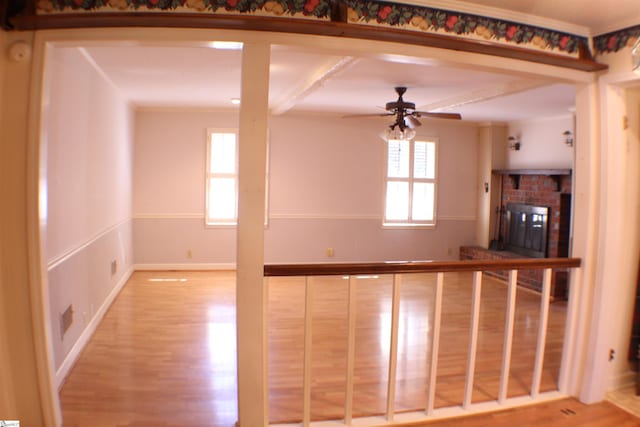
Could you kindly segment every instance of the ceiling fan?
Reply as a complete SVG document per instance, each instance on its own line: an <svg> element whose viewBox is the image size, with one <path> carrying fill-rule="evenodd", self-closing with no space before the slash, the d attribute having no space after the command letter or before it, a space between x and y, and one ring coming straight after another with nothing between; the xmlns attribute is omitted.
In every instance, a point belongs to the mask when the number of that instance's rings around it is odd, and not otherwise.
<svg viewBox="0 0 640 427"><path fill-rule="evenodd" d="M395 116L395 121L389 127L388 134L390 130L395 135L389 135L389 139L411 139L415 132L413 129L422 125L417 118L425 117L460 120L462 115L455 113L447 113L415 111L415 103L404 101L403 96L408 88L404 87L395 87L395 90L398 95L397 101L388 102L385 107L386 113L370 114L360 114L343 116L346 118L357 117L374 117ZM410 138L407 134L411 134Z"/></svg>

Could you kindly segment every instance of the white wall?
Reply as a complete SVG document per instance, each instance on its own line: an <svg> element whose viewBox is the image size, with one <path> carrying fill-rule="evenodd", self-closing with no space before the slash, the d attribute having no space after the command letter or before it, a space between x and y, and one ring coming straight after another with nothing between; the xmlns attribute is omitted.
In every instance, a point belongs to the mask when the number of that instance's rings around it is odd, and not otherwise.
<svg viewBox="0 0 640 427"><path fill-rule="evenodd" d="M508 136L520 136L521 147L519 151L508 150L506 169L571 169L573 164L573 148L565 145L563 133L567 130L573 131L573 120L569 112L566 116L551 118L543 118L532 120L508 123Z"/></svg>
<svg viewBox="0 0 640 427"><path fill-rule="evenodd" d="M41 191L46 192L47 204L45 250L48 267L48 275L54 360L59 382L83 344L132 270L132 251L131 197L132 191L132 112L126 101L110 83L88 62L80 48L54 48L47 65L49 88L49 102L43 113L44 121L43 137L46 153L46 186ZM74 321L63 337L60 328L60 315L69 305L73 305ZM112 275L111 266L114 260L117 264L117 271Z"/></svg>
<svg viewBox="0 0 640 427"><path fill-rule="evenodd" d="M373 120L344 120L328 116L289 115L272 117L270 123L269 223L265 238L266 262L371 261L393 259L452 259L457 257L458 246L474 242L477 186L476 146L477 134L475 126L441 121L426 122L419 135L439 137L438 225L432 230L391 230L382 228L383 196L384 143L378 136L385 126L385 122ZM231 266L235 261L235 229L204 228L204 185L206 129L210 127L235 127L238 116L232 113L142 110L136 113L136 138L134 173L135 263L143 267L179 266ZM335 257L329 259L324 252L329 246L335 250Z"/></svg>

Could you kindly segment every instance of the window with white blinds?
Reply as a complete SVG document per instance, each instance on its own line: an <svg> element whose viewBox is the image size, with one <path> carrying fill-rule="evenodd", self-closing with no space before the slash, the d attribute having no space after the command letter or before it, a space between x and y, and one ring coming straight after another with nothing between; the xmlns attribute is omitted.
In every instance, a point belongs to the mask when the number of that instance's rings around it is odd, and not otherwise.
<svg viewBox="0 0 640 427"><path fill-rule="evenodd" d="M436 214L435 210L436 190L436 140L424 141L389 140L387 148L385 213L384 226L419 225L434 225Z"/></svg>

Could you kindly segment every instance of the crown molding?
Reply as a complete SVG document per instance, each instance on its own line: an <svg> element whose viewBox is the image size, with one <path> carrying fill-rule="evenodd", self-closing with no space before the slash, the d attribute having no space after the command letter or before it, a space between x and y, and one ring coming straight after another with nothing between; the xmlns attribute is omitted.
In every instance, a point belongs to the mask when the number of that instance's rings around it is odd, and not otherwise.
<svg viewBox="0 0 640 427"><path fill-rule="evenodd" d="M392 1L392 3L414 5L460 12L472 15L477 15L500 19L565 32L572 34L586 37L590 37L592 33L590 28L558 20L538 16L526 13L518 12L456 0L408 0L406 1Z"/></svg>

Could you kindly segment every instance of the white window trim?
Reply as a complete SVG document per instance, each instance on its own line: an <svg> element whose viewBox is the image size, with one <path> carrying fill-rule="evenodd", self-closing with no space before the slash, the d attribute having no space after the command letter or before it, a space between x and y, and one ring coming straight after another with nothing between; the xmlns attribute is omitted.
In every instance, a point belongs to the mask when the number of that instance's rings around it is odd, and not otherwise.
<svg viewBox="0 0 640 427"><path fill-rule="evenodd" d="M205 228L233 228L237 227L237 221L238 185L239 139L239 131L235 128L206 128L206 143L205 196L205 212L204 216ZM236 173L227 175L235 177L236 199L236 214L233 221L223 221L209 222L209 217L208 213L209 205L209 185L210 177L215 175L220 176L225 174L214 174L210 172L211 151L211 135L215 133L233 133L236 137L236 151L235 155L236 167ZM266 164L265 171L266 175L265 180L265 230L269 226L269 180L270 158L269 141L267 140Z"/></svg>
<svg viewBox="0 0 640 427"><path fill-rule="evenodd" d="M387 229L413 229L422 228L426 229L435 228L437 221L438 180L439 146L439 139L435 137L420 137L416 136L410 143L409 174L409 178L404 178L388 177L388 142L385 140L384 171L383 211L382 226ZM409 216L411 219L413 198L413 183L417 182L434 183L434 191L433 210L434 208L433 220L386 220L387 182L399 182L409 182L409 207ZM433 142L435 145L434 151L435 155L434 175L434 179L418 178L413 178L414 160L414 142Z"/></svg>

